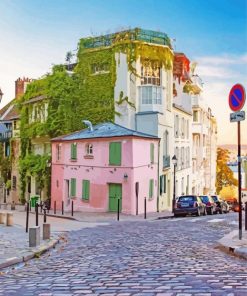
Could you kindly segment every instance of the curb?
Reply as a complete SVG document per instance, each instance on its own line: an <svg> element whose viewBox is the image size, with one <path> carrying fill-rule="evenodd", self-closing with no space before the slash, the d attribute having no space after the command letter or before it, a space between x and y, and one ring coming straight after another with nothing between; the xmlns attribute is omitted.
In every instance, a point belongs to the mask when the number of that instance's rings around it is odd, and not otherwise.
<svg viewBox="0 0 247 296"><path fill-rule="evenodd" d="M5 262L1 263L0 264L0 270L11 266L20 263L27 262L27 261L36 257L38 258L41 254L43 254L49 250L53 248L59 243L61 238L60 237L56 239L53 239L49 242L47 246L43 246L39 249L33 252L31 251L27 253L23 256L18 258L19 257L15 257L8 259L5 260Z"/></svg>
<svg viewBox="0 0 247 296"><path fill-rule="evenodd" d="M155 220L169 219L172 219L176 217L172 215L171 216L167 216L161 217L156 218Z"/></svg>
<svg viewBox="0 0 247 296"><path fill-rule="evenodd" d="M236 230L230 233L222 238L218 241L218 246L215 247L221 250L225 252L225 253L233 255L243 259L247 260L247 245L242 246L237 245L237 243L233 241L233 238L236 236L237 232Z"/></svg>
<svg viewBox="0 0 247 296"><path fill-rule="evenodd" d="M80 220L76 219L77 218L67 216L59 215L47 214L46 212L46 216L48 217L61 218L69 220L79 221L80 223ZM39 216L44 216L44 214L42 213L38 213ZM30 214L35 214L35 212L29 212L29 214L32 213Z"/></svg>

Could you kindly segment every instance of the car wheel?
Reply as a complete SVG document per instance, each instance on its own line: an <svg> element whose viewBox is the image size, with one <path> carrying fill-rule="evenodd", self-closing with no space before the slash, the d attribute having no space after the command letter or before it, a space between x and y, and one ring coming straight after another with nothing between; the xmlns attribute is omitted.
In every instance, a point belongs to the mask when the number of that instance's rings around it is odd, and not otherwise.
<svg viewBox="0 0 247 296"><path fill-rule="evenodd" d="M214 212L212 207L211 207L209 212L211 216L212 215L213 215Z"/></svg>
<svg viewBox="0 0 247 296"><path fill-rule="evenodd" d="M219 214L223 214L223 211L221 207L219 210Z"/></svg>

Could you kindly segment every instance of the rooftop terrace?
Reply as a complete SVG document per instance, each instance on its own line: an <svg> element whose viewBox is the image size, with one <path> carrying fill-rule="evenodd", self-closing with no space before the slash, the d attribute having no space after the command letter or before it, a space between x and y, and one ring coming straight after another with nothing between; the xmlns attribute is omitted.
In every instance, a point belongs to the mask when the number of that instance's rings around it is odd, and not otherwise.
<svg viewBox="0 0 247 296"><path fill-rule="evenodd" d="M170 39L167 34L160 32L149 30L144 30L140 28L136 28L134 29L126 30L110 34L103 35L95 37L82 38L84 47L89 49L92 48L111 46L118 42L127 41L139 41L151 43L155 44L164 45L169 47L172 48Z"/></svg>

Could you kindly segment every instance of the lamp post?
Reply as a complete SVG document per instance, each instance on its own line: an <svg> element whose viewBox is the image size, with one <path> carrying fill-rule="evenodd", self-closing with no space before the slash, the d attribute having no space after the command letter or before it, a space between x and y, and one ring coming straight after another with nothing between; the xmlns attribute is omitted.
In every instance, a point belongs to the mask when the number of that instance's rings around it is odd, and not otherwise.
<svg viewBox="0 0 247 296"><path fill-rule="evenodd" d="M173 214L174 212L175 205L176 195L176 173L177 159L175 154L172 158L172 162L174 166L174 179L173 190L173 194L172 209Z"/></svg>

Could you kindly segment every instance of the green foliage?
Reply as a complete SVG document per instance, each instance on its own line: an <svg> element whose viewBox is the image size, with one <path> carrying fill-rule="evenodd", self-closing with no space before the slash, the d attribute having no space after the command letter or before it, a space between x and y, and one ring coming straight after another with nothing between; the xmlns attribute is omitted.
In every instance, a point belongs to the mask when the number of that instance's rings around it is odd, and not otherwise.
<svg viewBox="0 0 247 296"><path fill-rule="evenodd" d="M0 172L3 179L3 181L5 184L10 177L11 173L11 162L9 157L5 157L4 154L4 148L3 143L0 143Z"/></svg>
<svg viewBox="0 0 247 296"><path fill-rule="evenodd" d="M217 151L217 162L216 173L217 171L216 180L216 190L218 195L221 191L223 187L230 186L237 186L238 184L238 180L235 179L233 173L229 167L227 166L227 162L228 162L230 158L229 156L230 152L226 149L218 148Z"/></svg>
<svg viewBox="0 0 247 296"><path fill-rule="evenodd" d="M121 90L120 94L118 102L117 100L116 103L118 105L120 105L124 103L125 102L133 108L136 109L135 104L131 102L128 100L128 96L123 97L123 93Z"/></svg>

